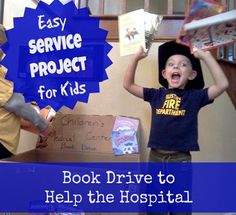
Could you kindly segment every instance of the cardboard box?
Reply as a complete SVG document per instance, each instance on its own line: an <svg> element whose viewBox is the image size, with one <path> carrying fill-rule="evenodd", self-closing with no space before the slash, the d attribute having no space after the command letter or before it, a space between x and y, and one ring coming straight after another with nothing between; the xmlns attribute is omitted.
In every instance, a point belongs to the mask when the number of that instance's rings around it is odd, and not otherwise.
<svg viewBox="0 0 236 215"><path fill-rule="evenodd" d="M64 114L58 113L53 122L53 127L55 128L56 132L55 136L48 139L48 145L50 145L46 148L50 151L59 152L83 152L104 153L108 153L108 154L112 152L111 139L112 126L113 126L116 117L110 116L86 115Z"/></svg>
<svg viewBox="0 0 236 215"><path fill-rule="evenodd" d="M20 135L19 144L17 148L16 154L17 154L32 150L36 148L37 142L39 137L38 134L33 133L29 131L22 129L21 128Z"/></svg>
<svg viewBox="0 0 236 215"><path fill-rule="evenodd" d="M56 134L48 139L48 145L46 148L33 150L13 156L5 160L17 162L140 162L140 154L130 154L118 156L113 154L111 138L112 131L116 117L109 115L102 116L98 115L84 115L66 114L58 113L55 117L53 124L56 131Z"/></svg>
<svg viewBox="0 0 236 215"><path fill-rule="evenodd" d="M109 115L102 116L98 115L86 115L64 114L57 114L53 123L53 125L56 131L56 135L48 140L48 150L52 151L77 152L83 152L102 153L113 154L112 143L111 137L116 117Z"/></svg>
<svg viewBox="0 0 236 215"><path fill-rule="evenodd" d="M42 144L43 146L42 140L39 136L39 130L37 127L36 128L32 122L25 120L22 117L21 122L21 130L19 144L17 150L17 154L32 150L36 148L40 141L41 146ZM33 108L43 117L47 120L49 121L53 115L55 115L56 112L50 107L47 107L40 110L37 105L32 104Z"/></svg>

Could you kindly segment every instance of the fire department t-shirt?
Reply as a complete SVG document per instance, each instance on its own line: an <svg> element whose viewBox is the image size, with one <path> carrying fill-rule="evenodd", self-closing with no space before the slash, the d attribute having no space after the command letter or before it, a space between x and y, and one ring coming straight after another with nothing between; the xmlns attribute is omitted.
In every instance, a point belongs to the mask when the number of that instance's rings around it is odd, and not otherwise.
<svg viewBox="0 0 236 215"><path fill-rule="evenodd" d="M150 136L149 138L148 147L158 149L178 151L199 151L198 136L198 113L200 109L204 106L213 102L209 100L207 91L209 89L190 89L186 90L182 89L166 89L162 88L158 89L148 88L144 88L143 92L144 94L144 100L150 103L152 111L151 126Z"/></svg>

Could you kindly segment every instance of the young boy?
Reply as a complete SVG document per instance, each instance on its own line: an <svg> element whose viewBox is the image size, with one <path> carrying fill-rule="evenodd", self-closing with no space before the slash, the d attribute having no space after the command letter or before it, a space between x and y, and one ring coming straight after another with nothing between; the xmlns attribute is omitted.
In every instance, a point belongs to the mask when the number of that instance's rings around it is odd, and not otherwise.
<svg viewBox="0 0 236 215"><path fill-rule="evenodd" d="M19 142L20 132L21 118L22 118L33 123L34 126L38 128L40 133L46 137L53 131L51 125L48 121L38 114L36 110L29 104L25 103L24 97L19 93L13 93L13 83L5 79L5 72L1 66L0 69L0 159L8 157L15 153Z"/></svg>
<svg viewBox="0 0 236 215"><path fill-rule="evenodd" d="M123 84L124 88L132 94L145 100L150 103L152 110L151 130L148 145L151 149L149 161L160 162L169 161L178 162L191 160L190 151L199 151L197 125L197 116L200 109L207 104L212 103L214 99L224 92L228 86L228 82L222 70L210 52L205 52L200 50L191 55L188 47L178 44L174 40L161 45L159 48L159 82L166 88L154 89L144 88L136 84L134 80L136 68L139 60L143 59L146 55L142 47L139 50L132 58L126 70ZM199 59L203 60L208 68L214 80L214 84L203 90L204 84L201 67Z"/></svg>
<svg viewBox="0 0 236 215"><path fill-rule="evenodd" d="M158 54L159 60L159 81L165 88L156 89L144 88L135 84L135 73L139 61L147 56L142 47L139 50L132 58L126 70L123 84L124 88L132 94L150 103L152 111L151 130L148 145L151 148L149 158L149 162L191 162L191 156L190 151L199 151L198 138L197 117L200 109L207 104L212 103L214 99L224 92L228 86L228 82L222 70L216 61L210 53L199 50L192 55L187 47L176 43L172 41L162 44L159 48ZM203 60L211 73L214 80L214 84L207 88L203 89L204 85L203 77L199 59ZM163 215L171 214L186 215L192 214L190 213L149 213ZM185 172L186 176L190 177L189 172Z"/></svg>

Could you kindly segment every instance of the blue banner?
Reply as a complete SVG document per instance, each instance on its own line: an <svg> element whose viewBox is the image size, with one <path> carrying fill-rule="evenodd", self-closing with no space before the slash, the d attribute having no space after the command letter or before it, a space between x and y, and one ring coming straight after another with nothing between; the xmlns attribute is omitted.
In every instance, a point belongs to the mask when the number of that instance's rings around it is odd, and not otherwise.
<svg viewBox="0 0 236 215"><path fill-rule="evenodd" d="M0 181L0 212L127 212L232 212L236 212L236 207L234 195L236 192L235 180L236 182L236 163L173 163L169 164L151 163L0 163L0 170L1 174Z"/></svg>

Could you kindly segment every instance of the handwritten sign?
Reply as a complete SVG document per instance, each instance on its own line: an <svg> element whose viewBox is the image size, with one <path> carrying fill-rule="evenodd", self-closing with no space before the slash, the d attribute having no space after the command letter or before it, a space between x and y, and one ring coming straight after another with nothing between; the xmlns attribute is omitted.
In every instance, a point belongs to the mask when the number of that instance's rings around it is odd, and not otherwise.
<svg viewBox="0 0 236 215"><path fill-rule="evenodd" d="M78 152L82 152L107 153L112 154L112 148L111 135L115 120L115 116L84 115L64 114L57 114L54 122L54 127L56 131L56 135L49 139L49 145L48 143L49 150L51 149L55 151Z"/></svg>

